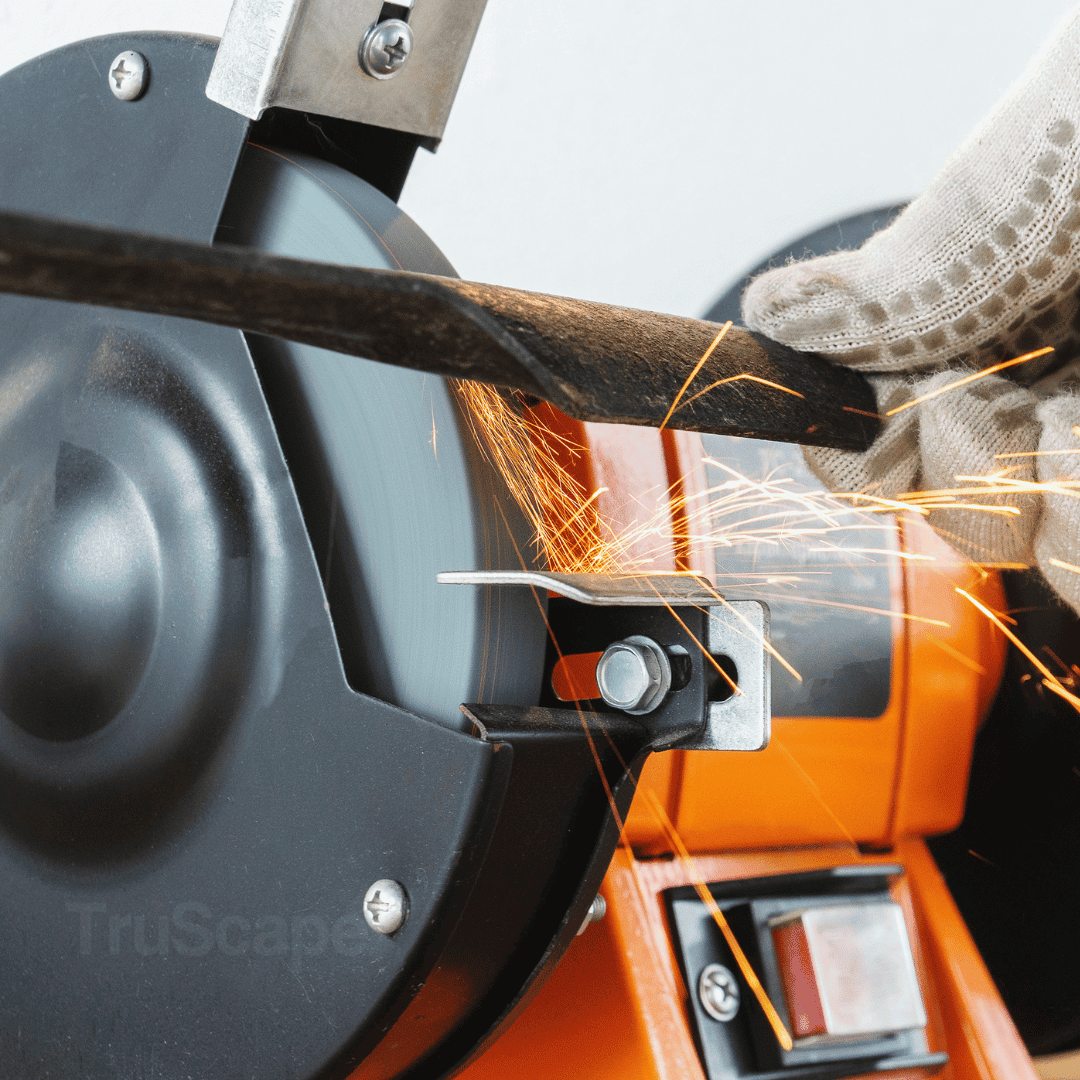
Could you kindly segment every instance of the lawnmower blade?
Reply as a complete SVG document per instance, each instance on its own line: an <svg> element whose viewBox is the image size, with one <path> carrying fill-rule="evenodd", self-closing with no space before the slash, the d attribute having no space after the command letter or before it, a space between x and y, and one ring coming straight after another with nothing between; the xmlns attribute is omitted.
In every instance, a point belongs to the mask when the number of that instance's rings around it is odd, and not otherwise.
<svg viewBox="0 0 1080 1080"><path fill-rule="evenodd" d="M873 393L862 375L739 328L729 328L687 388L683 386L722 328L704 321L431 276L293 260L226 244L211 246L10 213L0 213L0 292L196 319L447 377L475 380L516 389L546 400L571 417L593 421L670 427L852 450L868 449L879 427Z"/></svg>

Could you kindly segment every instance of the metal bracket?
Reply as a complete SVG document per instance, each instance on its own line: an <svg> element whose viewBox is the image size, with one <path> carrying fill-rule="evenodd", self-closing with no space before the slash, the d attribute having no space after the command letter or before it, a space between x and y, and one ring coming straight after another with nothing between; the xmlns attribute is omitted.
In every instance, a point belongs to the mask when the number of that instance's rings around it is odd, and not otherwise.
<svg viewBox="0 0 1080 1080"><path fill-rule="evenodd" d="M258 119L267 108L275 106L379 126L424 137L432 150L441 138L487 0L418 0L392 5L398 18L405 16L413 39L407 62L389 78L365 74L358 53L367 32L380 20L385 4L379 0L234 0L206 90L208 98L251 119Z"/></svg>
<svg viewBox="0 0 1080 1080"><path fill-rule="evenodd" d="M726 657L735 667L738 691L724 700L709 700L707 685L712 680L712 663L695 656L694 678L686 690L697 695L693 714L701 717L691 734L672 739L676 724L669 712L671 703L652 714L634 717L653 731L653 749L696 749L742 751L762 750L768 745L771 729L771 676L766 646L769 632L769 608L759 600L728 601L704 579L689 575L602 575L554 573L535 571L440 572L436 579L443 584L518 585L544 589L588 607L625 607L628 621L632 611L653 610L660 607L704 609L706 620L702 636L696 639L714 661ZM692 636L684 616L676 615L675 625ZM618 638L609 631L600 648ZM679 707L681 714L688 707L684 701ZM631 633L640 628L629 626Z"/></svg>
<svg viewBox="0 0 1080 1080"><path fill-rule="evenodd" d="M735 665L740 692L720 702L708 702L705 730L691 739L677 746L681 749L698 749L754 751L764 749L768 744L771 732L771 675L765 643L769 633L769 608L762 601L740 600L727 602L722 606L711 606L708 612L707 647L711 656L727 656Z"/></svg>

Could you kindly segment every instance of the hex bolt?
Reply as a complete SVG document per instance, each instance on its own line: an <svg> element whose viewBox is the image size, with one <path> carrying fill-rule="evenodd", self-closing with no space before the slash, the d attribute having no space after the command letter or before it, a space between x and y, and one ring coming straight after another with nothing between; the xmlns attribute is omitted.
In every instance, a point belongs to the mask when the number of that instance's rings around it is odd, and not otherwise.
<svg viewBox="0 0 1080 1080"><path fill-rule="evenodd" d="M634 635L609 645L596 664L596 680L603 700L609 705L632 715L644 714L652 711L661 704L671 687L672 674L670 661L664 649L649 637Z"/></svg>
<svg viewBox="0 0 1080 1080"><path fill-rule="evenodd" d="M729 1022L737 1015L740 1005L741 995L738 982L732 972L726 967L718 963L711 963L702 970L698 982L698 995L700 1003L707 1014L714 1019L721 1022Z"/></svg>
<svg viewBox="0 0 1080 1080"><path fill-rule="evenodd" d="M391 879L381 879L374 882L366 892L363 904L363 913L369 927L378 933L386 935L392 934L404 924L407 916L407 896L401 884Z"/></svg>
<svg viewBox="0 0 1080 1080"><path fill-rule="evenodd" d="M365 34L358 51L359 64L367 75L380 80L390 79L399 73L407 63L413 49L413 35L408 23L398 19L388 19L372 25Z"/></svg>
<svg viewBox="0 0 1080 1080"><path fill-rule="evenodd" d="M116 98L123 101L135 101L142 95L146 87L148 68L147 61L143 55L134 51L125 51L118 54L110 66L108 74L109 87Z"/></svg>
<svg viewBox="0 0 1080 1080"><path fill-rule="evenodd" d="M599 921L605 916L607 908L606 901L603 896L598 894L591 903L585 918L577 933L579 937L587 928L591 924Z"/></svg>

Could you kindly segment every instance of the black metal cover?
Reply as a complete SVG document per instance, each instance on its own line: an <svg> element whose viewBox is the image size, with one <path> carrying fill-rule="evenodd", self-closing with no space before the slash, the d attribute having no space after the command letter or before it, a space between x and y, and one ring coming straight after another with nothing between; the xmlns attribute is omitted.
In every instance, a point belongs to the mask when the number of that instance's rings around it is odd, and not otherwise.
<svg viewBox="0 0 1080 1080"><path fill-rule="evenodd" d="M224 1077L342 1078L368 1055L378 1075L436 1076L451 1070L501 1028L573 938L618 840L611 805L624 814L649 739L642 726L615 718L581 720L520 707L472 706L475 732L456 730L443 716L426 719L350 688L297 493L242 334L201 323L0 296L0 863L0 1058L5 1078ZM201 244L212 241L246 134L246 123L204 98L215 42L172 34L129 34L89 41L54 52L0 78L0 208L136 229ZM380 877L398 880L408 893L408 920L390 937L370 932L360 910L365 890ZM149 91L135 103L116 101L103 76L115 55L130 48L147 56ZM473 977L471 994L442 994L443 1022L422 1020L426 1005L464 969Z"/></svg>
<svg viewBox="0 0 1080 1080"><path fill-rule="evenodd" d="M0 1057L6 1077L222 1076L299 1077L346 1074L400 1012L435 960L464 906L498 817L512 752L412 715L349 689L296 498L242 335L205 325L6 297L0 300L4 346L0 361L0 907ZM0 204L210 242L247 124L204 98L215 43L176 35L142 33L85 42L42 57L0 79ZM359 910L366 887L381 876L400 880L409 894L410 918L392 938L369 933ZM105 83L106 66L124 48L146 54L152 74L148 93L136 103L117 102Z"/></svg>

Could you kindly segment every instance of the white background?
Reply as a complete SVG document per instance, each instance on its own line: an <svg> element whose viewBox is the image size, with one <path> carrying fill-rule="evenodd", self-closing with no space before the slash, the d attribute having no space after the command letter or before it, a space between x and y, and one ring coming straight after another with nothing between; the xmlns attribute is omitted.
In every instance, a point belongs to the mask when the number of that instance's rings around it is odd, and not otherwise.
<svg viewBox="0 0 1080 1080"><path fill-rule="evenodd" d="M873 0L490 0L443 144L436 156L421 151L400 202L469 278L683 314L700 314L728 283L786 240L831 219L916 194L1018 73L1070 4L1065 0ZM0 0L0 71L71 40L124 30L173 29L221 35L230 0Z"/></svg>

